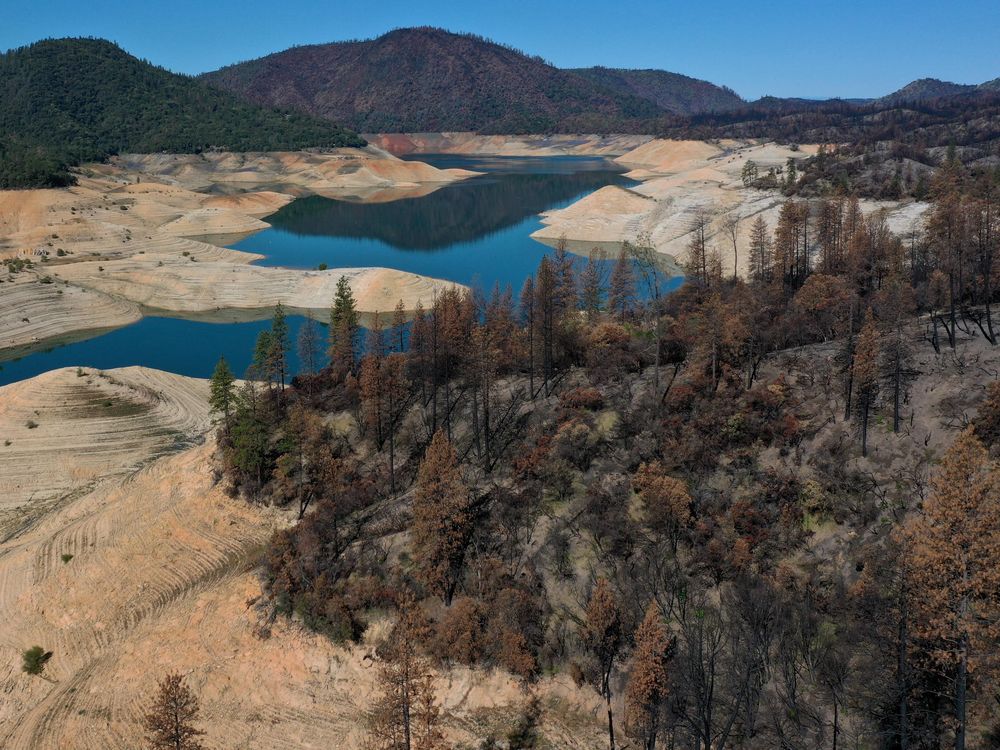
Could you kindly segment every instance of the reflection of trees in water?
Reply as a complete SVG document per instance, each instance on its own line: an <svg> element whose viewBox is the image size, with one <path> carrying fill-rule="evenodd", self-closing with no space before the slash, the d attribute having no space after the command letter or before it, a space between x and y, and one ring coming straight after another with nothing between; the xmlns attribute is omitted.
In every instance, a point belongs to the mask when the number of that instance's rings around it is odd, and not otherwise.
<svg viewBox="0 0 1000 750"><path fill-rule="evenodd" d="M398 248L424 250L440 249L456 243L472 241L514 225L559 203L609 184L623 184L629 181L620 174L612 171L592 171L567 174L506 174L474 179L446 187L420 198L404 199L388 203L360 204L312 196L296 200L267 219L274 227L297 234L379 239Z"/></svg>

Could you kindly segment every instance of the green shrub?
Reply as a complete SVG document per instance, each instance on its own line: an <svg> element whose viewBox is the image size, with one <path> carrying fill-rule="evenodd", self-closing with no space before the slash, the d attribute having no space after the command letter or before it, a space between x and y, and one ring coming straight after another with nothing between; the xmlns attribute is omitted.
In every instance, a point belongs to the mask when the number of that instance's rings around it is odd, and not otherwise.
<svg viewBox="0 0 1000 750"><path fill-rule="evenodd" d="M52 652L47 652L40 646L36 645L23 652L22 672L32 675L39 675L43 672L45 665L52 655Z"/></svg>

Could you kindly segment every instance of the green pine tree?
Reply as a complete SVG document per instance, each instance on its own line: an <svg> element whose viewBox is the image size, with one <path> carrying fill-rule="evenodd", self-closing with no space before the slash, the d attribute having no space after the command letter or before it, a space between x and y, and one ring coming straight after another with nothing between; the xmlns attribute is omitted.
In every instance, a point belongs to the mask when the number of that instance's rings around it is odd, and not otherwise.
<svg viewBox="0 0 1000 750"><path fill-rule="evenodd" d="M234 403L235 391L235 377L224 357L220 357L210 381L210 405L213 412L222 414L226 431L230 428L232 411Z"/></svg>

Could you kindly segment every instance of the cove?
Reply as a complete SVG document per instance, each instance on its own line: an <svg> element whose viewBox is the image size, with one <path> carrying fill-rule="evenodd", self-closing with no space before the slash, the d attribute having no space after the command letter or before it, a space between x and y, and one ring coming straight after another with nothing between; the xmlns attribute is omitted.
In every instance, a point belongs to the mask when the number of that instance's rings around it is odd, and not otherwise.
<svg viewBox="0 0 1000 750"><path fill-rule="evenodd" d="M441 168L458 167L488 174L445 186L425 196L382 203L360 203L314 196L299 199L264 219L273 226L232 246L237 249L265 255L260 264L298 268L383 266L479 287L488 294L495 285L510 286L515 295L551 248L530 238L531 233L543 226L538 213L565 206L603 186L636 184L621 174L621 169L606 159L586 157L474 157L447 155L421 155L412 157Z"/></svg>
<svg viewBox="0 0 1000 750"><path fill-rule="evenodd" d="M272 227L235 244L235 248L266 255L261 264L295 268L385 266L479 287L488 293L495 285L510 286L515 295L551 248L529 237L541 224L538 213L566 205L603 186L632 184L611 161L586 157L482 157L418 155L413 158L442 167L460 167L487 174L445 186L426 195L381 203L362 203L311 196L302 197L267 218ZM269 311L261 310L259 321L217 322L168 317L156 312L132 325L72 341L48 341L16 359L18 352L0 352L0 386L25 379L56 368L82 366L104 369L140 365L194 377L209 377L220 355L224 355L238 376L249 366L257 334L269 326ZM304 317L291 315L289 321L293 346ZM292 351L291 369L298 372L300 362ZM681 284L681 277L668 280L669 289Z"/></svg>

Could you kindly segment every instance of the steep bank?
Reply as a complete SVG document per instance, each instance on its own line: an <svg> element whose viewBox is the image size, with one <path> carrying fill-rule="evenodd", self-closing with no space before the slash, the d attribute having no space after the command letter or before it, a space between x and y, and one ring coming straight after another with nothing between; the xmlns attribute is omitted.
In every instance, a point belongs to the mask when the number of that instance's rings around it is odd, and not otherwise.
<svg viewBox="0 0 1000 750"><path fill-rule="evenodd" d="M360 748L363 740L363 715L374 689L373 640L345 649L284 619L271 623L255 604L262 593L255 572L265 540L292 518L228 496L213 480L212 441L193 446L208 430L206 382L138 368L105 372L62 370L0 389L0 433L13 436L12 445L0 450L0 468L23 467L22 477L42 483L35 496L3 511L18 535L0 542L0 622L0 746L13 750L83 749L126 750L142 743L141 718L158 681L169 670L181 671L200 698L209 747ZM510 728L529 697L524 688L504 673L456 669L439 674L435 686L450 717L446 725L449 741L475 743L491 729ZM552 748L601 748L604 738L599 696L564 677L543 679L535 686L542 708L541 731ZM37 643L53 653L42 678L20 672L21 652ZM29 435L21 422L37 410L38 427Z"/></svg>

